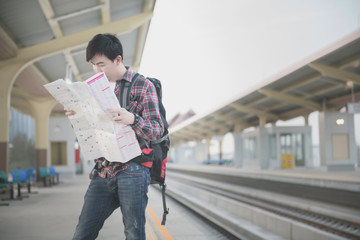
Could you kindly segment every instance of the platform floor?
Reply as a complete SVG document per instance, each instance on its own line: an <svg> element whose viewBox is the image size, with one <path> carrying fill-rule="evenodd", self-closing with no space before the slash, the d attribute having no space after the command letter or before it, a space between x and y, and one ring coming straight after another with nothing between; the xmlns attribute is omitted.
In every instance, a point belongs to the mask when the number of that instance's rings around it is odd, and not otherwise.
<svg viewBox="0 0 360 240"><path fill-rule="evenodd" d="M10 206L0 206L0 239L9 240L21 239L38 240L48 240L71 239L80 213L85 192L89 183L88 175L77 175L76 179L62 179L60 184L49 188L45 188L41 186L32 188L39 194L33 194L21 201L8 201ZM193 239L200 240L231 239L221 235L217 231L187 210L171 198L166 198L170 212L165 226L160 226L160 220L162 216L162 201L160 191L150 186L149 191L149 203L147 211L147 239ZM226 166L182 165L169 164L169 168L193 168L205 171L225 171L231 174L243 174L250 177L273 178L285 181L299 181L308 184L320 184L324 187L340 187L349 186L355 190L360 187L360 170L349 172L330 172L320 169L303 169L281 170L245 170ZM103 228L100 232L98 239L106 240L119 239L124 239L121 213L117 209L105 223Z"/></svg>
<svg viewBox="0 0 360 240"><path fill-rule="evenodd" d="M0 238L5 240L26 239L32 240L41 239L55 240L64 239L72 239L77 220L81 210L83 199L89 180L87 176L82 175L70 180L61 180L61 183L50 188L38 187L34 187L33 190L38 192L38 194L30 194L29 198L26 198L20 201L8 201L11 206L4 206L0 207ZM104 226L97 239L119 239L119 234L124 231L118 227L122 225L120 211L115 211ZM158 239L152 237L152 232L150 231L149 239Z"/></svg>
<svg viewBox="0 0 360 240"><path fill-rule="evenodd" d="M41 186L32 188L33 192L37 190L38 194L30 194L29 198L25 198L20 201L1 201L4 202L9 202L10 206L0 206L0 239L5 240L16 240L20 239L37 240L48 240L71 239L80 213L85 192L89 183L88 175L77 175L76 179L63 179L60 184L49 188L45 188ZM165 227L160 224L163 211L161 193L155 187L149 187L149 201L147 213L146 235L148 240L164 239L168 240L175 239L217 240L222 239L232 239L223 236L214 228L204 223L203 220L190 211L186 209L171 198L167 197L167 204L170 210ZM120 210L116 210L106 221L97 239L105 240L124 239L122 219ZM24 188L22 192L27 192Z"/></svg>
<svg viewBox="0 0 360 240"><path fill-rule="evenodd" d="M308 185L332 188L343 189L360 192L360 168L356 168L355 171L327 171L326 168L320 167L308 169L310 168L306 168L282 169L270 170L247 169L224 165L207 165L177 164L168 164L166 168L179 169L188 169L195 170L218 173L221 172L228 174L240 175L253 178L273 180L279 181L296 183Z"/></svg>

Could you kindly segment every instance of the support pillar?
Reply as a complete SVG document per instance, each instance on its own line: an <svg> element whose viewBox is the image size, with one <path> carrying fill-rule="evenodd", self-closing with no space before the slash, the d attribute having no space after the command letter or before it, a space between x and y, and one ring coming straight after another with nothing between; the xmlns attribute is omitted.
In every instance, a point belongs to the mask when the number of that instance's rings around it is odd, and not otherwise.
<svg viewBox="0 0 360 240"><path fill-rule="evenodd" d="M223 147L222 149L223 142L223 138L222 138L220 139L219 140L219 162L221 165L223 158Z"/></svg>
<svg viewBox="0 0 360 240"><path fill-rule="evenodd" d="M243 141L241 132L237 132L235 133L234 134L234 154L234 163L235 167L241 168L243 165Z"/></svg>
<svg viewBox="0 0 360 240"><path fill-rule="evenodd" d="M52 97L47 100L42 101L32 100L28 100L32 108L33 115L35 119L36 127L35 128L36 135L35 144L36 160L36 164L35 168L38 170L40 166L41 167L48 167L48 151L47 151L49 143L48 138L49 118L53 107L56 102ZM37 179L40 179L39 171L37 171Z"/></svg>
<svg viewBox="0 0 360 240"><path fill-rule="evenodd" d="M210 152L211 138L206 138L206 144L207 156L206 161L210 161L211 153Z"/></svg>
<svg viewBox="0 0 360 240"><path fill-rule="evenodd" d="M9 157L8 153L9 133L10 108L10 98L12 86L17 76L24 64L23 62L15 62L17 63L7 65L0 68L1 75L0 82L0 113L1 111L0 118L0 170L5 170L3 171L8 172L8 165Z"/></svg>
<svg viewBox="0 0 360 240"><path fill-rule="evenodd" d="M195 149L196 155L195 153L196 157L196 161L199 163L204 163L206 160L206 153L207 155L206 144L205 146L204 142L200 141L196 143Z"/></svg>
<svg viewBox="0 0 360 240"><path fill-rule="evenodd" d="M259 126L262 127L266 125L266 117L262 116L259 116Z"/></svg>
<svg viewBox="0 0 360 240"><path fill-rule="evenodd" d="M260 165L259 167L262 169L268 169L270 164L269 151L269 146L267 130L264 126L260 126L257 130L257 157L259 161Z"/></svg>
<svg viewBox="0 0 360 240"><path fill-rule="evenodd" d="M309 114L305 115L303 115L305 124L305 126L309 126Z"/></svg>

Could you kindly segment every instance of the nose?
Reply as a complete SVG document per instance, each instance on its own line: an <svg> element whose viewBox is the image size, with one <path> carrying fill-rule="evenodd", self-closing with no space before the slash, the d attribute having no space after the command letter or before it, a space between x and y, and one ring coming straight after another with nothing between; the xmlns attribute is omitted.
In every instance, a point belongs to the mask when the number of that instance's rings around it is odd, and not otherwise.
<svg viewBox="0 0 360 240"><path fill-rule="evenodd" d="M100 66L94 64L93 67L94 72L97 73L102 72L102 70Z"/></svg>

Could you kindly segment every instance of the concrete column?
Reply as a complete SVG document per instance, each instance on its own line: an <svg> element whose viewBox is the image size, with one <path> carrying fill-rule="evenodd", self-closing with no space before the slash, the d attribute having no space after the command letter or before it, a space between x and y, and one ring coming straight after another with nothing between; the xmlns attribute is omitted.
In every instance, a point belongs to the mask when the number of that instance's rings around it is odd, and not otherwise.
<svg viewBox="0 0 360 240"><path fill-rule="evenodd" d="M257 139L257 157L259 161L260 165L259 167L262 169L268 169L269 167L269 160L270 162L269 153L269 142L268 138L267 129L266 128L262 126L263 127L258 127L257 132L258 130Z"/></svg>
<svg viewBox="0 0 360 240"><path fill-rule="evenodd" d="M235 167L237 167L241 168L243 165L243 141L241 132L238 132L234 133L234 153L234 163Z"/></svg>
<svg viewBox="0 0 360 240"><path fill-rule="evenodd" d="M315 167L314 166L313 151L312 134L311 126L307 125L309 128L304 134L304 143L305 161L305 166L311 168Z"/></svg>
<svg viewBox="0 0 360 240"><path fill-rule="evenodd" d="M222 145L223 137L225 136L214 136L213 135L212 140L217 141L219 146L218 147L219 153L218 157L219 159L219 163L223 163L221 162L223 153L222 152Z"/></svg>
<svg viewBox="0 0 360 240"><path fill-rule="evenodd" d="M222 138L220 139L219 140L219 161L222 161L223 159L223 147L222 149L223 142L223 138Z"/></svg>
<svg viewBox="0 0 360 240"><path fill-rule="evenodd" d="M206 138L206 143L207 155L207 159L205 160L210 160L211 153L210 152L210 146L211 138Z"/></svg>
<svg viewBox="0 0 360 240"><path fill-rule="evenodd" d="M48 98L50 99L46 101L28 100L32 108L33 115L35 119L36 127L35 125L36 138L35 142L36 160L36 170L40 167L48 167L48 156L49 152L47 151L49 143L48 136L49 120L50 114L54 105L57 102L53 99ZM37 175L38 179L41 178Z"/></svg>
<svg viewBox="0 0 360 240"><path fill-rule="evenodd" d="M13 83L24 65L24 62L18 62L0 67L1 76L0 81L0 113L1 111L0 118L0 170L4 170L4 171L8 172L8 151L9 133L10 99L11 91Z"/></svg>
<svg viewBox="0 0 360 240"><path fill-rule="evenodd" d="M197 142L195 147L196 155L196 161L199 163L201 163L205 162L207 154L206 146L203 142L199 141L200 142Z"/></svg>
<svg viewBox="0 0 360 240"><path fill-rule="evenodd" d="M266 117L262 116L259 116L259 126L262 127L266 125Z"/></svg>
<svg viewBox="0 0 360 240"><path fill-rule="evenodd" d="M305 115L303 115L305 123L305 126L308 126L309 124L309 114Z"/></svg>

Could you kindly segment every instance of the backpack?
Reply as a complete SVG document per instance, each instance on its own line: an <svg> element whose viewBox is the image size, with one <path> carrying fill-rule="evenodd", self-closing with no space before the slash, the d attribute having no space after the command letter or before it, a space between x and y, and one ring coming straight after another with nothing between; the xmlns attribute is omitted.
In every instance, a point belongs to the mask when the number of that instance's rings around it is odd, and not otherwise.
<svg viewBox="0 0 360 240"><path fill-rule="evenodd" d="M151 184L159 184L160 188L162 192L163 208L164 211L161 225L165 225L166 216L170 210L166 207L165 193L166 189L165 179L165 175L167 159L167 155L170 145L170 140L168 134L168 124L166 118L166 111L163 105L162 100L162 89L160 80L153 78L148 78L147 79L152 82L156 89L158 99L159 109L160 114L164 127L164 132L161 137L157 140L150 142L150 147L153 153L152 156L152 165L150 168ZM129 111L130 100L131 96L130 95L131 90L136 80L140 73L135 73L130 83L126 81L124 85L121 90L121 94L120 105L125 107Z"/></svg>

